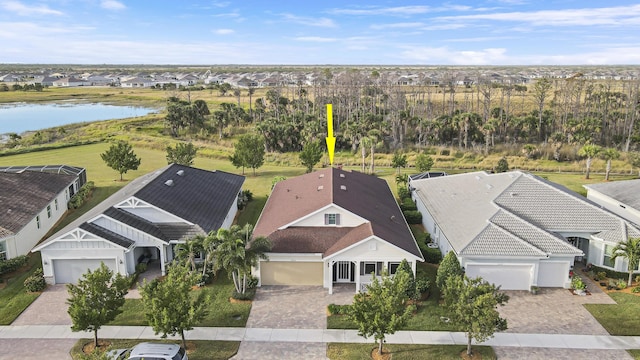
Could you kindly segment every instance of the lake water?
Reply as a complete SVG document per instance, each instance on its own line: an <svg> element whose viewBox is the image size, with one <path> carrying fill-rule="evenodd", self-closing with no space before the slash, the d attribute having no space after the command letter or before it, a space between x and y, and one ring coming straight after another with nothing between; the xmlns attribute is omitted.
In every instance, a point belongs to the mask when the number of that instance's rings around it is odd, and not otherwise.
<svg viewBox="0 0 640 360"><path fill-rule="evenodd" d="M110 105L99 103L59 102L57 103L12 103L0 104L0 134L15 133L19 134L28 131L61 126L69 124L114 119L119 119L142 116L158 111L157 109L132 106Z"/></svg>

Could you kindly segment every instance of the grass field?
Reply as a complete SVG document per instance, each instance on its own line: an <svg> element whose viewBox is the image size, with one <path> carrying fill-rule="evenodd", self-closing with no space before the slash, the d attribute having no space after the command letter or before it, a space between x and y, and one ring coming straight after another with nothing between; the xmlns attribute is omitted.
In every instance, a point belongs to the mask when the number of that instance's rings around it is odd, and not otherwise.
<svg viewBox="0 0 640 360"><path fill-rule="evenodd" d="M585 304L584 306L611 335L628 336L640 336L640 304L639 297L633 294L619 293L613 292L608 294L617 304Z"/></svg>
<svg viewBox="0 0 640 360"><path fill-rule="evenodd" d="M384 347L392 352L392 360L398 360L449 359L456 360L461 359L461 353L466 350L466 346L454 345L420 345L400 344L385 344ZM371 352L375 347L374 343L366 344L329 343L327 351L327 357L332 360L368 360L372 359ZM496 359L496 356L492 348L488 346L473 346L473 351L480 353L481 359L486 360Z"/></svg>
<svg viewBox="0 0 640 360"><path fill-rule="evenodd" d="M42 268L41 262L40 253L30 255L28 271L18 272L14 275L2 279L7 282L6 286L0 290L0 325L10 325L39 295L39 293L32 293L26 292L23 284L26 278L33 274L37 268Z"/></svg>

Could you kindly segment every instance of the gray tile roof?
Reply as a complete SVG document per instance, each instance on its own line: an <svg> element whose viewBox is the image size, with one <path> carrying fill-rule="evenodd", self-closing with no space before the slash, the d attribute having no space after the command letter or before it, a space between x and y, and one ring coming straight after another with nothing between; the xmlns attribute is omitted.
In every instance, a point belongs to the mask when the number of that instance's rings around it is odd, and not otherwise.
<svg viewBox="0 0 640 360"><path fill-rule="evenodd" d="M111 242L122 247L127 248L134 244L134 241L100 226L92 223L85 222L78 227L84 230Z"/></svg>
<svg viewBox="0 0 640 360"><path fill-rule="evenodd" d="M594 184L584 185L585 188L592 189L635 209L640 211L640 179L636 179L632 180L628 180L608 182Z"/></svg>
<svg viewBox="0 0 640 360"><path fill-rule="evenodd" d="M221 227L230 208L237 203L237 195L241 191L245 177L221 171L208 171L181 165L173 164L135 193L135 197L151 204L190 222L200 225L205 232L216 230ZM166 184L170 181L171 185Z"/></svg>
<svg viewBox="0 0 640 360"><path fill-rule="evenodd" d="M572 246L555 232L590 232L615 242L625 239L626 234L640 232L632 225L581 196L561 186L552 183L531 174L515 171L496 175L479 172L413 181L412 185L416 188L415 195L421 199L457 254L472 255L544 256L556 254L577 256L583 254L580 250Z"/></svg>
<svg viewBox="0 0 640 360"><path fill-rule="evenodd" d="M53 202L57 195L74 182L76 176L27 171L22 173L0 172L0 227L14 234L18 232L31 221L50 204ZM59 206L66 206L66 204L59 204Z"/></svg>
<svg viewBox="0 0 640 360"><path fill-rule="evenodd" d="M209 228L218 224L222 224L229 209L236 204L237 195L241 188L245 177L228 173L216 171L208 171L174 164L146 174L137 178L50 237L35 249L44 247L50 242L101 215L106 213L129 225L158 236L165 241L180 240L192 234L205 234L214 229L204 230L204 225ZM117 212L109 209L133 197L137 197L161 209L178 216L196 225L170 223L149 225L137 217L122 210ZM164 184L169 179L174 179L173 186L168 186ZM182 177L176 173L183 169ZM223 214L223 206L227 206ZM222 201L217 201L219 195ZM198 211L205 212L198 215ZM201 220L204 224L197 223Z"/></svg>

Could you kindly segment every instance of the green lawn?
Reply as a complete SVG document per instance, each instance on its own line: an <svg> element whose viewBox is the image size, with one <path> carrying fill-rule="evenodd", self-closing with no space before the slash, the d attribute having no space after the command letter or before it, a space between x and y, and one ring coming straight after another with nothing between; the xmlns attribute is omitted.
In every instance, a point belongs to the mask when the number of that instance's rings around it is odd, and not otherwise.
<svg viewBox="0 0 640 360"><path fill-rule="evenodd" d="M634 359L639 360L640 360L640 350L638 349L635 349L631 350L627 350L627 351Z"/></svg>
<svg viewBox="0 0 640 360"><path fill-rule="evenodd" d="M391 351L393 360L453 359L459 360L461 352L466 351L466 346L454 345L424 345L402 344L384 344L385 348ZM377 347L375 344L359 344L329 343L327 350L327 357L332 360L371 360L371 350ZM483 360L497 359L492 348L487 346L473 346L473 351L479 352Z"/></svg>
<svg viewBox="0 0 640 360"><path fill-rule="evenodd" d="M10 325L40 294L38 293L28 293L24 288L23 284L26 278L35 272L36 268L41 268L41 262L40 253L30 255L29 263L30 269L27 271L14 277L4 278L7 283L6 287L0 290L0 325Z"/></svg>
<svg viewBox="0 0 640 360"><path fill-rule="evenodd" d="M628 336L640 336L640 297L630 294L613 292L608 294L618 304L584 304L586 308L596 319L611 335Z"/></svg>
<svg viewBox="0 0 640 360"><path fill-rule="evenodd" d="M407 324L402 330L437 331L460 331L461 329L457 327L452 323L445 323L440 318L441 316L448 317L447 313L442 306L439 306L440 292L435 283L435 278L437 270L437 266L432 264L419 263L417 266L418 277L426 277L430 279L431 285L429 298L421 302L418 306L417 311L409 320ZM327 329L357 329L356 324L343 315L327 316Z"/></svg>
<svg viewBox="0 0 640 360"><path fill-rule="evenodd" d="M210 295L211 301L208 314L203 321L195 326L210 327L245 327L251 307L251 303L232 303L228 302L233 290L233 285L223 272L212 284L195 291L203 291ZM110 325L137 326L144 326L148 325L144 315L144 309L141 299L127 299L123 307L123 311Z"/></svg>
<svg viewBox="0 0 640 360"><path fill-rule="evenodd" d="M238 225L242 226L248 223L254 225L256 224L259 217L265 205L267 200L267 195L263 196L255 197L247 204L246 208L241 211L236 221Z"/></svg>
<svg viewBox="0 0 640 360"><path fill-rule="evenodd" d="M208 360L213 359L218 360L229 359L237 353L240 342L228 341L215 341L187 340L188 350L188 356L190 360ZM138 344L147 340L103 339L99 339L111 342L109 349L117 349L130 348ZM79 339L70 352L74 359L78 359L82 352L82 347L86 344L93 341L92 339ZM148 340L155 342L172 343L181 344L181 341L167 340L159 340ZM191 344L195 345L195 349L191 349Z"/></svg>

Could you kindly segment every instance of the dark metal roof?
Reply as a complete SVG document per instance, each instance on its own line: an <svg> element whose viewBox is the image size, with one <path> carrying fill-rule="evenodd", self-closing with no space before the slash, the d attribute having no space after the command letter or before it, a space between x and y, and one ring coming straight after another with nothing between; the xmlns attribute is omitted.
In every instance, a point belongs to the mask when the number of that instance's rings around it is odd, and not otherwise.
<svg viewBox="0 0 640 360"><path fill-rule="evenodd" d="M197 225L193 225L178 223L163 223L161 224L157 224L158 227L166 237L168 241L185 241L194 237L198 235L206 235L207 233L203 231L201 227Z"/></svg>
<svg viewBox="0 0 640 360"><path fill-rule="evenodd" d="M132 227L157 238L166 242L169 240L161 230L154 224L145 219L144 219L129 212L118 208L110 207L103 214L113 219L121 222Z"/></svg>
<svg viewBox="0 0 640 360"><path fill-rule="evenodd" d="M135 242L127 238L109 230L98 225L91 223L87 223L85 222L79 226L79 228L91 233L102 238L122 247L128 248Z"/></svg>
<svg viewBox="0 0 640 360"><path fill-rule="evenodd" d="M241 190L245 177L221 171L208 171L181 165L173 164L133 195L138 198L194 224L198 224L207 233L221 227L231 206L237 203L237 195Z"/></svg>
<svg viewBox="0 0 640 360"><path fill-rule="evenodd" d="M22 173L0 172L0 228L3 228L13 233L17 233L50 204L53 202L57 195L74 182L77 176L65 175L27 171ZM58 206L67 207L64 203Z"/></svg>

